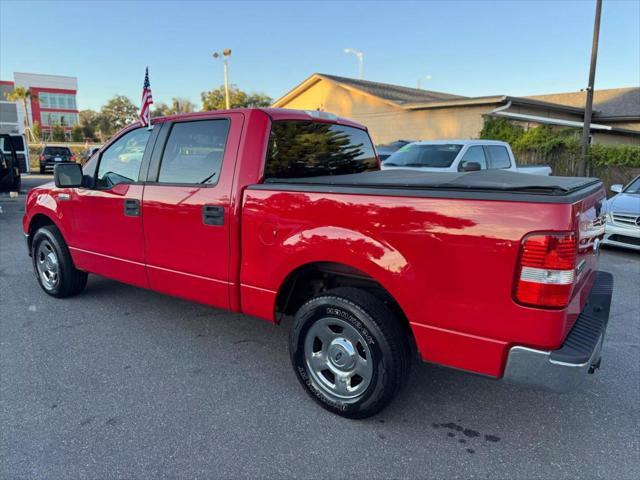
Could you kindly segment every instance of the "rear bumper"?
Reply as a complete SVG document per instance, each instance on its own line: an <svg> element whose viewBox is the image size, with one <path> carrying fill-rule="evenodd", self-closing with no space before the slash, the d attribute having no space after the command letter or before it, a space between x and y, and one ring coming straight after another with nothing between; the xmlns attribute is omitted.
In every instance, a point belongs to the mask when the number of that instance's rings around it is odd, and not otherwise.
<svg viewBox="0 0 640 480"><path fill-rule="evenodd" d="M515 346L510 349L503 379L510 383L524 384L558 392L564 392L576 389L584 380L586 374L593 373L599 367L601 359L601 350L608 322L613 286L613 276L606 272L596 272L596 279L589 296L587 303L567 336L563 345L557 350L540 350L519 346Z"/></svg>

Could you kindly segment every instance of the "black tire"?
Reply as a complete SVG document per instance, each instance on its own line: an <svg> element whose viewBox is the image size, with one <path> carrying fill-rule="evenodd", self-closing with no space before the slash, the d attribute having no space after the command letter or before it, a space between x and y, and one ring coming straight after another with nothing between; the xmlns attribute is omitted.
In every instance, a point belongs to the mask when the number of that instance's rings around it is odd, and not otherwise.
<svg viewBox="0 0 640 480"><path fill-rule="evenodd" d="M39 171L40 169L40 174L45 174L45 167L41 166L40 165Z"/></svg>
<svg viewBox="0 0 640 480"><path fill-rule="evenodd" d="M290 357L296 376L309 395L322 407L338 415L349 418L365 418L375 414L388 405L404 383L410 371L411 355L409 340L400 320L381 300L366 291L349 287L340 287L316 296L304 304L296 314L289 338ZM349 363L355 351L355 363L364 360L365 365L371 359L371 371L355 385L355 389L362 385L364 389L353 398L337 398L337 390L332 390L332 375L335 388L341 388L342 392L354 386L354 379L360 375L341 371L345 366L336 364L334 360L346 358ZM326 326L338 330L337 337L329 342L321 339L313 332ZM355 348L342 351L340 335L354 338L354 329L366 345L356 340ZM319 363L327 362L326 370L320 371L324 366L312 368L313 358L317 358ZM339 387L339 377L344 373L351 378Z"/></svg>
<svg viewBox="0 0 640 480"><path fill-rule="evenodd" d="M66 243L57 227L53 225L48 225L37 230L32 241L32 256L34 271L39 284L46 293L57 298L63 298L75 295L83 291L86 285L88 276L86 272L76 269L74 265ZM48 264L55 263L55 276L50 273L48 277L41 272L46 269L47 262L54 257L56 261Z"/></svg>

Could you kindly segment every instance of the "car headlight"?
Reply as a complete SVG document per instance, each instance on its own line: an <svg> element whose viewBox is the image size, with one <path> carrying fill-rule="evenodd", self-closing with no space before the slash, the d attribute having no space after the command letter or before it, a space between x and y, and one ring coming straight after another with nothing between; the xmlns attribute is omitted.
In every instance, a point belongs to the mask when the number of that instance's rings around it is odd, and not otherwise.
<svg viewBox="0 0 640 480"><path fill-rule="evenodd" d="M605 215L605 223L612 223L612 216L610 212L606 212Z"/></svg>

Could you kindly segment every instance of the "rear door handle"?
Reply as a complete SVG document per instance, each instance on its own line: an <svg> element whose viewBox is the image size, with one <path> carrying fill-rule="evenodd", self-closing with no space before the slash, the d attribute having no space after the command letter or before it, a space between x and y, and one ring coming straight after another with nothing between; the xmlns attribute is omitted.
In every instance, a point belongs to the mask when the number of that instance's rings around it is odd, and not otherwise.
<svg viewBox="0 0 640 480"><path fill-rule="evenodd" d="M140 216L140 201L136 199L124 199L124 216Z"/></svg>
<svg viewBox="0 0 640 480"><path fill-rule="evenodd" d="M224 225L224 207L216 205L203 205L203 223L206 225Z"/></svg>

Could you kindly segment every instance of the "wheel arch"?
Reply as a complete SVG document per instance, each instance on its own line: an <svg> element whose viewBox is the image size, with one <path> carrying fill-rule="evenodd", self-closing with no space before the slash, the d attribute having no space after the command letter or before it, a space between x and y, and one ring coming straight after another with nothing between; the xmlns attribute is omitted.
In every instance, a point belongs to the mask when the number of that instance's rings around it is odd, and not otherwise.
<svg viewBox="0 0 640 480"><path fill-rule="evenodd" d="M33 237L37 230L45 226L51 225L55 226L60 230L58 224L49 216L43 213L35 213L29 221L27 233L28 235L27 240L29 252L31 256L31 248L33 240Z"/></svg>
<svg viewBox="0 0 640 480"><path fill-rule="evenodd" d="M283 315L293 315L304 303L317 294L335 288L348 286L364 290L381 299L392 311L402 324L410 340L411 346L415 349L415 339L408 318L397 300L382 283L367 273L355 267L343 263L328 261L314 261L299 266L290 272L285 278L277 292L275 303L275 319L279 323Z"/></svg>

